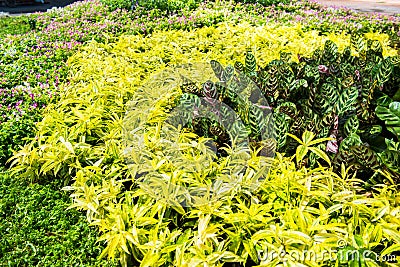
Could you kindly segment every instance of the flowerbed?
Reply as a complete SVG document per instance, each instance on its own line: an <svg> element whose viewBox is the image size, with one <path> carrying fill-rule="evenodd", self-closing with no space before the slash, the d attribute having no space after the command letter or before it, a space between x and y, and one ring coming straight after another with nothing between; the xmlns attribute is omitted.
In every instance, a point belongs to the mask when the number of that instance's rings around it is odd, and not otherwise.
<svg viewBox="0 0 400 267"><path fill-rule="evenodd" d="M0 62L0 88L2 92L0 124L1 131L0 140L0 161L4 163L11 155L13 151L25 142L25 137L33 137L33 132L20 129L24 128L33 129L35 124L41 117L41 109L54 100L60 91L59 84L65 81L68 69L64 62L71 55L84 43L92 39L103 42L114 38L122 33L143 34L148 34L157 29L169 30L174 29L191 29L206 26L210 26L223 21L239 21L244 20L256 25L270 21L291 24L295 22L302 22L305 29L315 29L320 30L324 33L338 31L343 31L355 33L362 33L378 30L388 33L392 41L392 46L396 45L399 30L398 25L399 18L392 16L370 16L359 14L346 10L327 9L315 4L306 2L264 7L258 4L241 4L205 2L194 9L185 9L172 15L165 11L154 9L148 9L139 6L132 12L119 9L110 12L107 6L103 5L99 0L78 2L63 9L57 9L46 13L33 15L26 19L34 30L22 35L3 37L0 47L2 54ZM22 125L18 120L18 116L23 116L25 121ZM335 17L334 22L329 17Z"/></svg>
<svg viewBox="0 0 400 267"><path fill-rule="evenodd" d="M326 37L314 32L303 32L300 27L289 27L274 25L255 27L243 24L237 26L230 24L187 31L154 32L150 37L122 36L117 43L104 44L92 42L68 60L71 67L70 81L58 103L48 106L43 121L38 124L37 138L15 156L16 169L20 176L34 181L38 179L63 179L71 184L67 189L72 190L73 207L86 211L88 220L98 227L103 234L101 239L108 243L103 255L119 259L123 265L138 264L144 266L157 265L195 266L205 264L216 266L226 262L261 263L273 266L286 261L308 265L331 264L331 259L295 260L286 258L260 259L256 252L268 248L279 252L283 245L287 251L299 253L305 250L320 253L337 249L338 242L345 242L344 249L360 251L367 249L382 256L396 248L399 225L389 223L398 219L397 194L394 185L381 185L372 191L366 191L365 183L351 175L344 165L335 174L329 166L330 161L321 148L313 147L311 140L304 141L305 153L286 158L279 154L272 162L256 154L246 157L243 151L233 149L226 157L215 158L213 152L206 149L205 140L184 132L165 136L156 133L162 122L147 114L162 114L163 110L154 110L159 101L166 102L169 96L177 97L177 88L165 87L158 80L138 90L154 71L178 64L192 63L214 59L225 65L242 59L248 47L258 47L253 52L263 66L279 58L283 52L289 53L287 61L311 57L316 49L324 47L329 39L338 45L341 52L351 45L349 36L332 34ZM208 183L226 176L234 180L242 174L233 171L240 166L251 166L252 171L246 171L242 189L226 199L188 207L161 201L136 184L138 175L174 177L177 185L189 186ZM135 160L128 166L124 155L123 128L127 102L132 99L135 103L136 111L128 117L134 121L144 120L144 151L133 149L130 155ZM308 151L314 151L327 167L306 168L301 164ZM258 175L267 177L256 191L247 191L246 183ZM382 42L382 50L386 56L393 55L395 51ZM179 153L165 141L166 137L178 144ZM262 166L270 166L270 173L266 174ZM326 139L313 142L326 146ZM376 260L370 259L371 264L380 265ZM195 166L193 156L201 163ZM380 35L378 39L384 40L388 36ZM317 76L324 76L316 68ZM377 38L369 35L365 38Z"/></svg>
<svg viewBox="0 0 400 267"><path fill-rule="evenodd" d="M83 1L65 8L31 16L31 27L36 30L23 34L4 37L0 43L0 161L6 161L17 146L27 144L13 157L15 179L68 185L75 208L86 211L87 220L97 227L107 245L101 255L118 259L122 265L161 266L220 266L229 262L275 266L286 263L312 266L368 263L372 266L396 266L396 261L380 262L378 256L396 256L399 241L398 178L399 119L398 93L399 65L397 45L399 17L358 14L348 10L325 9L313 3L305 2L270 6L208 2L182 10L160 9L139 6L133 11L110 8L98 1ZM219 136L198 136L195 127L162 135L159 130L166 117L182 95L203 96L201 92L183 87L168 88L163 81L150 78L151 74L179 64L205 62L218 59L224 72L229 63L259 86L276 114L277 150L282 153L271 159L260 156L253 146L243 150L225 146L226 154L216 154L208 148L208 139ZM139 180L147 177L174 181L171 185L189 188L201 185L206 188L216 181L227 179L242 180L241 189L215 202L200 198L201 205L183 205L169 194L154 194L137 184ZM127 155L125 128L127 118L140 123L141 130L132 137L146 140ZM62 261L60 251L72 254L67 246L54 251L54 258L39 260L31 255L32 245L22 264L57 264ZM336 258L290 258L291 254L301 255L305 251L320 253L332 252ZM373 256L356 261L340 256L345 251L367 252ZM275 253L288 252L287 256L267 258L261 256L267 249ZM251 181L260 175L266 179L255 190L251 188ZM20 241L18 237L16 251L3 250L12 262L11 254L20 255ZM252 134L258 130L256 121L249 119L246 124ZM233 104L235 98L216 91ZM236 108L245 117L251 114ZM306 103L308 97L318 104ZM348 114L355 106L357 114ZM92 238L83 247L91 246ZM88 258L88 264L109 264L91 262ZM43 213L31 215L42 218ZM21 235L14 231L11 236Z"/></svg>

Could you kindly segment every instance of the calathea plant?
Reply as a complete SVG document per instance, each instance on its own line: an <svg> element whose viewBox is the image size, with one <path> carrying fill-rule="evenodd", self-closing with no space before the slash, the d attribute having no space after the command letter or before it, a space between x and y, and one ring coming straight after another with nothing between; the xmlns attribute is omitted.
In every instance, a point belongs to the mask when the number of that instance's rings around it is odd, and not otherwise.
<svg viewBox="0 0 400 267"><path fill-rule="evenodd" d="M378 40L372 41L354 35L351 47L345 48L343 52L339 52L337 46L331 41L327 41L323 49L316 50L311 57L299 57L298 62L290 61L290 54L282 53L279 60L275 60L264 66L256 66L254 55L249 50L246 55L245 63L236 62L235 66L242 71L260 87L274 111L275 127L278 151L293 154L296 146L294 139L287 137L286 132L299 136L305 131L311 131L319 138L330 137L334 139L319 147L329 151L335 167L338 171L342 163L350 166L351 170L359 172L359 176L376 183L378 178L389 177L381 172L388 173L390 177L400 178L399 168L394 167L398 159L398 144L393 140L398 139L399 129L399 104L389 98L399 94L398 87L400 80L399 61L398 57L383 57L381 44ZM310 156L305 160L304 164L312 165L316 162L314 157Z"/></svg>

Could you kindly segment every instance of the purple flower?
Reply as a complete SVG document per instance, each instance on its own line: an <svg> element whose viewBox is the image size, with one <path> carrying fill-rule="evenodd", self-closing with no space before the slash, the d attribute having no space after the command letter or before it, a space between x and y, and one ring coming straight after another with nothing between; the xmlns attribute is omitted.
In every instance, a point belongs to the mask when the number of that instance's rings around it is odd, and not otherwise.
<svg viewBox="0 0 400 267"><path fill-rule="evenodd" d="M318 68L319 72L322 73L329 74L329 68L327 66L323 65L319 65Z"/></svg>
<svg viewBox="0 0 400 267"><path fill-rule="evenodd" d="M253 104L256 106L260 108L261 109L265 109L272 110L272 107L268 106L261 105L257 104Z"/></svg>
<svg viewBox="0 0 400 267"><path fill-rule="evenodd" d="M358 69L357 71L356 69L355 74L359 82L361 75L360 77L360 73Z"/></svg>

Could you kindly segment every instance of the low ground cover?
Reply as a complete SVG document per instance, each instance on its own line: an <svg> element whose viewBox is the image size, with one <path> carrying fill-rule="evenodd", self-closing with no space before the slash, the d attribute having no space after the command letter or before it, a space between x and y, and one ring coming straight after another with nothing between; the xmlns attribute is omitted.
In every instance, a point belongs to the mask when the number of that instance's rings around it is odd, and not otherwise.
<svg viewBox="0 0 400 267"><path fill-rule="evenodd" d="M7 266L113 266L112 262L95 260L104 247L96 243L97 233L87 225L85 216L74 210L66 210L69 204L69 195L61 191L62 184L56 181L45 185L35 184L30 185L12 177L6 173L1 173L0 178L0 230L2 234L0 245L1 265Z"/></svg>
<svg viewBox="0 0 400 267"><path fill-rule="evenodd" d="M28 17L21 16L19 17L1 17L0 22L0 30L1 28L0 34L0 38L1 38L7 35L24 34L31 30Z"/></svg>

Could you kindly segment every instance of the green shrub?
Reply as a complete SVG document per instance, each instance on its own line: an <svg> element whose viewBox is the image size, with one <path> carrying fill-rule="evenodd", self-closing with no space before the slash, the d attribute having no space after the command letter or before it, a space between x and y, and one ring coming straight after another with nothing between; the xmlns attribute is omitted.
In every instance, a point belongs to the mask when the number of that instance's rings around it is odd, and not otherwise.
<svg viewBox="0 0 400 267"><path fill-rule="evenodd" d="M6 17L2 16L1 18L0 16L0 38L2 38L7 35L22 34L24 34L31 30L32 28L27 17L23 16L18 16Z"/></svg>
<svg viewBox="0 0 400 267"><path fill-rule="evenodd" d="M255 3L260 4L264 6L276 5L283 4L288 4L294 1L292 0L235 0L235 2L241 2L247 4L253 4Z"/></svg>
<svg viewBox="0 0 400 267"><path fill-rule="evenodd" d="M30 116L29 117L25 115L17 117L2 123L0 129L0 157L1 161L5 166L5 160L11 157L13 153L25 145L26 137L33 137L36 130L35 123L38 122L40 117L34 118Z"/></svg>
<svg viewBox="0 0 400 267"><path fill-rule="evenodd" d="M130 10L134 4L134 0L99 0L106 6L107 6L110 11L113 11L117 9L123 9Z"/></svg>
<svg viewBox="0 0 400 267"><path fill-rule="evenodd" d="M182 0L138 0L140 1L132 0L101 0L102 3L108 7L111 12L117 9L125 9L130 10L135 9L138 7L142 7L148 10L157 9L161 11L166 11L170 12L179 11L183 9L188 9L190 10L195 8L198 6L199 0L188 0L190 1Z"/></svg>
<svg viewBox="0 0 400 267"><path fill-rule="evenodd" d="M153 9L158 9L162 11L166 11L171 12L178 11L184 9L192 10L192 9L196 8L201 1L199 0L139 0L138 5L150 10Z"/></svg>

